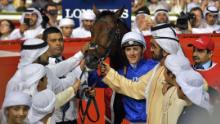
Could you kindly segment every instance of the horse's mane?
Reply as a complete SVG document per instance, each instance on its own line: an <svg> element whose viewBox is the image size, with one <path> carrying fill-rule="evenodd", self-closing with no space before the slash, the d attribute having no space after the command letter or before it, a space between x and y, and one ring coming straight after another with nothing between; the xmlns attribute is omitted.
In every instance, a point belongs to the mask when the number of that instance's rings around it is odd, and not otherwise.
<svg viewBox="0 0 220 124"><path fill-rule="evenodd" d="M103 11L96 16L96 20L98 20L103 17L108 16L106 15L114 16L114 12L110 11Z"/></svg>
<svg viewBox="0 0 220 124"><path fill-rule="evenodd" d="M97 15L96 16L96 21L97 21L101 18L107 16L112 16L113 17L115 13L114 12L105 10L106 11L103 11ZM130 29L125 22L121 19L117 19L117 21L116 19L117 23L119 23L129 31L130 31Z"/></svg>

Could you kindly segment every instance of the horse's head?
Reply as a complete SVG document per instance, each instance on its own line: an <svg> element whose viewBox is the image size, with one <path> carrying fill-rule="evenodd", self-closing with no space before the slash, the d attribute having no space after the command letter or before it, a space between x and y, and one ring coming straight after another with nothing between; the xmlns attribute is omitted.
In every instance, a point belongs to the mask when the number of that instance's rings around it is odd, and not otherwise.
<svg viewBox="0 0 220 124"><path fill-rule="evenodd" d="M96 15L96 20L91 30L91 35L92 33L90 45L85 58L87 68L94 69L96 68L98 64L102 61L108 56L110 57L110 65L114 67L115 66L121 66L119 65L124 63L120 62L120 60L120 54L121 56L120 47L121 40L123 36L128 30L127 26L120 20L120 17L124 10L125 9L119 9L119 10L115 12L107 11L99 12L94 5L93 10ZM114 57L119 57L119 58L117 58L118 62L113 62L113 57L116 58ZM115 64L118 63L117 65Z"/></svg>

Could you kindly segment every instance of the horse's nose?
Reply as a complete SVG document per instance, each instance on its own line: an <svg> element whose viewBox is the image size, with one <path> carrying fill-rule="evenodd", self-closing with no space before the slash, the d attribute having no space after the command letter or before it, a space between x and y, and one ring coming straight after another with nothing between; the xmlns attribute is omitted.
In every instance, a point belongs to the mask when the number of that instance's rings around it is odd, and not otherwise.
<svg viewBox="0 0 220 124"><path fill-rule="evenodd" d="M99 63L99 60L97 56L91 55L89 55L85 57L85 63L87 70L91 71L89 70L95 70L97 67Z"/></svg>

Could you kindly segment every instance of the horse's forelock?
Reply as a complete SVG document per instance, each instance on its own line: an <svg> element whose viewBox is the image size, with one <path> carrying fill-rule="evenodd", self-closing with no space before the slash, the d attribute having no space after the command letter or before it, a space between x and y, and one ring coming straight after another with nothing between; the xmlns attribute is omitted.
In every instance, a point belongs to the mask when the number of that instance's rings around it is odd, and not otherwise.
<svg viewBox="0 0 220 124"><path fill-rule="evenodd" d="M96 20L98 20L103 17L108 16L112 16L113 18L115 13L111 11L102 11L100 14L96 15Z"/></svg>

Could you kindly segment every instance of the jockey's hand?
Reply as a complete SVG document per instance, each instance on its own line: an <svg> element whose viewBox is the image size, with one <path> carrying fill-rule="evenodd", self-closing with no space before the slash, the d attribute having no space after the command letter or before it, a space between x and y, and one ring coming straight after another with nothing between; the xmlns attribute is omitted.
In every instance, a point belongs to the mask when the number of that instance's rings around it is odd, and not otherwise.
<svg viewBox="0 0 220 124"><path fill-rule="evenodd" d="M91 96L94 97L95 97L96 93L96 92L95 88L89 87L88 87L85 92L87 97Z"/></svg>
<svg viewBox="0 0 220 124"><path fill-rule="evenodd" d="M72 88L73 87L75 94L77 92L80 86L81 81L80 80L76 80L74 84L73 82Z"/></svg>
<svg viewBox="0 0 220 124"><path fill-rule="evenodd" d="M101 65L100 72L101 70L101 75L104 76L109 72L110 68L110 67L107 63L103 62Z"/></svg>
<svg viewBox="0 0 220 124"><path fill-rule="evenodd" d="M85 55L86 52L89 48L89 42L85 44L81 49L82 53Z"/></svg>

